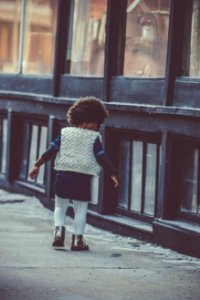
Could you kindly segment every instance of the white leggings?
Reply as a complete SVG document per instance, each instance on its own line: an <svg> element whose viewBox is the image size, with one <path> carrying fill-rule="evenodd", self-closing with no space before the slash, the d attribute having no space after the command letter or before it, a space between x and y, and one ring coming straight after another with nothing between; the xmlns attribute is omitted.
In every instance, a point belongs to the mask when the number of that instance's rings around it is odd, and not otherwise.
<svg viewBox="0 0 200 300"><path fill-rule="evenodd" d="M85 229L86 223L86 218L87 212L88 202L85 202L76 200L72 200L74 209L74 234L77 235L83 235ZM55 226L64 226L65 224L66 213L69 203L69 199L65 199L57 196L55 196L55 201L54 218L54 222Z"/></svg>

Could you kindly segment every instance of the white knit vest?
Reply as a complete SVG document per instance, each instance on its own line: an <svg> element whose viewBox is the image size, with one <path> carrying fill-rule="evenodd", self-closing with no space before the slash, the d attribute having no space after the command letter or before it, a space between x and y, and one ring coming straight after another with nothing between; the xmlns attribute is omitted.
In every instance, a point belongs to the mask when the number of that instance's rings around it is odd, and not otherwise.
<svg viewBox="0 0 200 300"><path fill-rule="evenodd" d="M95 143L96 138L101 136L98 132L91 130L81 128L73 127L66 127L61 130L61 142L60 149L56 157L54 169L61 171L70 171L88 174L93 175L99 175L101 168L96 161L93 151L94 141Z"/></svg>

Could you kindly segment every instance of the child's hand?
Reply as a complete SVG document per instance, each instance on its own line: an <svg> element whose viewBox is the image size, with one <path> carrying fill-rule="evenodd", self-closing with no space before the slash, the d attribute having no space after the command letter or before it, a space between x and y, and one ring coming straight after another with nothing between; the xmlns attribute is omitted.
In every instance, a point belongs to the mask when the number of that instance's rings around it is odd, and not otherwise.
<svg viewBox="0 0 200 300"><path fill-rule="evenodd" d="M34 166L33 167L30 171L29 173L29 177L32 179L35 179L37 176L39 172L40 168L41 167Z"/></svg>
<svg viewBox="0 0 200 300"><path fill-rule="evenodd" d="M115 176L111 176L111 180L113 181L114 185L114 187L118 187L119 183L119 181L117 177Z"/></svg>

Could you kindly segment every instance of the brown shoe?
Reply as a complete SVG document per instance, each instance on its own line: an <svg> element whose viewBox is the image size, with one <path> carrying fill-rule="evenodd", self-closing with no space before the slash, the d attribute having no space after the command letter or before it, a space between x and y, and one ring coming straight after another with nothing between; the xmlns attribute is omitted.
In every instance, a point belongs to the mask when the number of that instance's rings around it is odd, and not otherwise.
<svg viewBox="0 0 200 300"><path fill-rule="evenodd" d="M85 251L89 250L89 246L84 242L83 237L82 235L74 235L73 233L72 237L72 241L71 248L72 251Z"/></svg>
<svg viewBox="0 0 200 300"><path fill-rule="evenodd" d="M64 247L65 231L65 227L63 226L57 226L55 227L54 236L54 240L52 244L53 247Z"/></svg>

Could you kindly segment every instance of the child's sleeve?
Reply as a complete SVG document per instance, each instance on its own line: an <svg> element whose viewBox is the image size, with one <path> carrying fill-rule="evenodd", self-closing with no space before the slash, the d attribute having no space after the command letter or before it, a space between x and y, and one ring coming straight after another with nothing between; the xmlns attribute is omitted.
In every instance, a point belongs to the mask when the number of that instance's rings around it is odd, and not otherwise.
<svg viewBox="0 0 200 300"><path fill-rule="evenodd" d="M60 148L61 139L61 135L58 135L54 140L50 142L50 146L49 147L41 156L45 162L46 162L51 159L55 157Z"/></svg>
<svg viewBox="0 0 200 300"><path fill-rule="evenodd" d="M94 155L96 159L96 160L100 166L108 172L110 176L117 176L117 171L116 169L111 162L106 154L101 141L100 140L99 136L95 141L93 149Z"/></svg>

